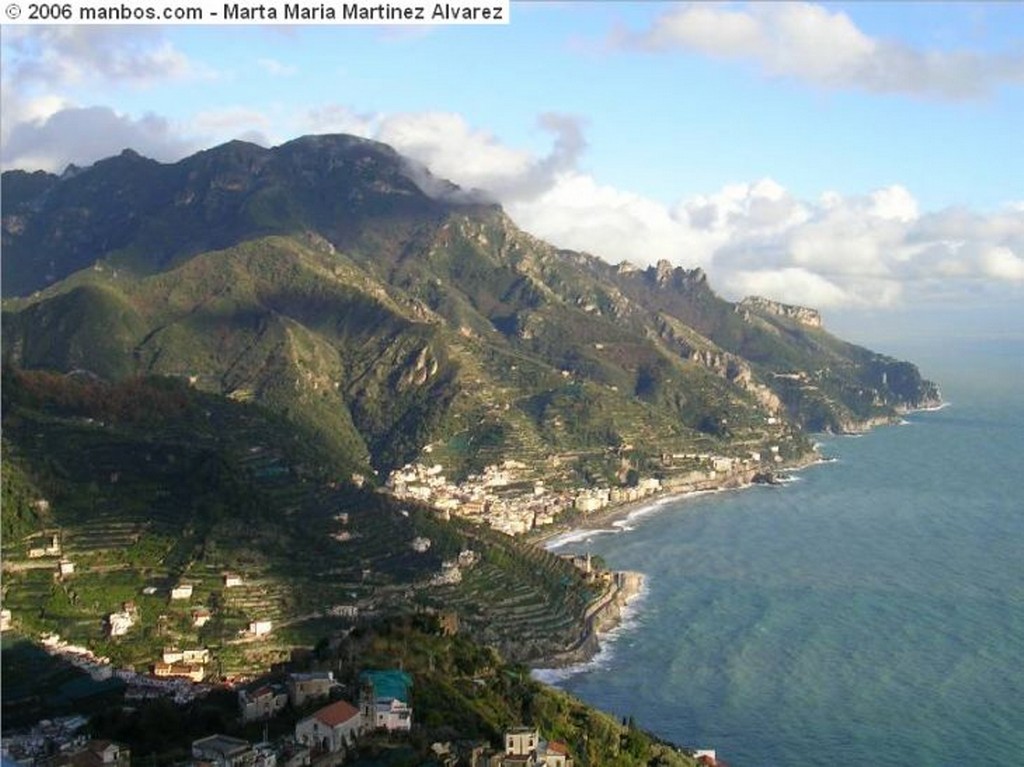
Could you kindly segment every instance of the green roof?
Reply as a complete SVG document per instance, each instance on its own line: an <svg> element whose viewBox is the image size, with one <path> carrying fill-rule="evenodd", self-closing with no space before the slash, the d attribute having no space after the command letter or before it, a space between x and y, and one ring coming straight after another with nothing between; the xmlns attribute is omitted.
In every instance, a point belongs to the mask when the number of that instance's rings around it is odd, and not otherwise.
<svg viewBox="0 0 1024 767"><path fill-rule="evenodd" d="M393 698L405 703L409 703L408 691L413 683L411 676L402 670L368 670L360 673L360 682L367 682L372 685L375 698L382 699Z"/></svg>

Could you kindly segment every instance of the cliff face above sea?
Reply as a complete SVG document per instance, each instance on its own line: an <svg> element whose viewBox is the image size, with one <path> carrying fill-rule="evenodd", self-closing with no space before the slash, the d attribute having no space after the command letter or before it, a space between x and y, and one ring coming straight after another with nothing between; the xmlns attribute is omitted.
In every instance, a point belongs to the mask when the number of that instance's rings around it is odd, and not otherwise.
<svg viewBox="0 0 1024 767"><path fill-rule="evenodd" d="M579 639L565 650L554 655L531 660L535 668L560 668L585 663L594 657L600 650L600 636L619 625L629 604L640 596L644 589L644 577L641 573L626 571L603 573L607 581L604 594L593 602L586 612L580 634Z"/></svg>

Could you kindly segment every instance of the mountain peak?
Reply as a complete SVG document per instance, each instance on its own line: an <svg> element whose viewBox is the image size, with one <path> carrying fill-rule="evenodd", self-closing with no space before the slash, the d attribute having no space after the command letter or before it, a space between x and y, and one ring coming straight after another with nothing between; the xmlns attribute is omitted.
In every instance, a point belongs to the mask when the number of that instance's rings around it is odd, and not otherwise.
<svg viewBox="0 0 1024 767"><path fill-rule="evenodd" d="M457 209L469 209L491 200L432 175L429 170L380 142L347 134L307 135L270 149L237 139L197 153L171 164L157 162L129 149L89 166L40 180L9 172L2 174L6 217L14 217L4 236L3 283L5 295L25 295L129 248L139 255L118 266L147 274L183 257L208 250L225 248L249 237L314 230L337 247L350 247L362 238L365 227L375 228L385 219L413 229Z"/></svg>
<svg viewBox="0 0 1024 767"><path fill-rule="evenodd" d="M320 152L347 152L355 150L374 151L387 156L398 157L398 153L389 145L375 140L350 134L337 133L333 134L307 134L291 140L278 146L274 150L299 149Z"/></svg>
<svg viewBox="0 0 1024 767"><path fill-rule="evenodd" d="M646 273L649 278L660 287L672 285L678 288L691 288L706 284L707 278L705 272L699 267L689 270L674 265L666 259L660 259L656 265L648 268Z"/></svg>

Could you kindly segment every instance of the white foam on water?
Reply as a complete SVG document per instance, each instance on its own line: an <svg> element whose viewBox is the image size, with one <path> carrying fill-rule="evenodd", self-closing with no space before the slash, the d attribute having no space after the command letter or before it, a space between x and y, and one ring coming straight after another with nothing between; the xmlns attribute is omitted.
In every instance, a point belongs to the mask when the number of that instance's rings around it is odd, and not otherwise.
<svg viewBox="0 0 1024 767"><path fill-rule="evenodd" d="M610 667L615 656L616 644L640 625L641 611L649 593L647 579L645 578L638 594L627 602L622 609L619 623L611 630L599 634L600 649L595 656L584 662L556 668L539 668L531 670L531 678L549 685L556 686L573 676Z"/></svg>

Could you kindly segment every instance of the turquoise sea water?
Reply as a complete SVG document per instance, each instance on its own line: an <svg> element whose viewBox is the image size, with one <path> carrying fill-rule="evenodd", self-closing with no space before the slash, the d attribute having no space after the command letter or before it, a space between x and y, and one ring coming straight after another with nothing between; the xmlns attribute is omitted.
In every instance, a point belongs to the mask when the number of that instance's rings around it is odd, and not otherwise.
<svg viewBox="0 0 1024 767"><path fill-rule="evenodd" d="M653 732L684 745L713 748L733 767L812 764L833 766L1024 765L1024 430L1024 344L1014 343L972 348L940 377L949 407L908 416L905 425L878 429L866 436L823 439L822 453L837 460L800 471L797 480L780 488L756 488L671 502L632 517L614 530L564 545L563 550L587 550L604 557L611 567L646 572L649 587L596 662L569 672L538 674L587 701L622 716L631 715Z"/></svg>

